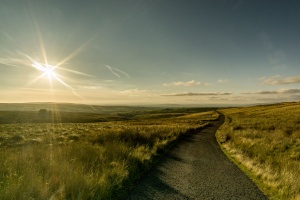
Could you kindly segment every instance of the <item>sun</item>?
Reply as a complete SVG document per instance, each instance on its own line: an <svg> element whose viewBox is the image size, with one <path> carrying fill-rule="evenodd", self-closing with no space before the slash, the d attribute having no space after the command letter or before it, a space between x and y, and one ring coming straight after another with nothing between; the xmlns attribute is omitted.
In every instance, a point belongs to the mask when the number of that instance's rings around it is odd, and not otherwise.
<svg viewBox="0 0 300 200"><path fill-rule="evenodd" d="M32 81L31 83L35 82L40 79L43 78L47 78L52 89L52 81L55 80L59 82L63 85L73 90L73 88L62 80L62 76L55 71L57 69L64 69L57 66L48 64L43 64L32 60L32 67L33 67L42 73L42 74ZM70 71L72 71L71 69Z"/></svg>
<svg viewBox="0 0 300 200"><path fill-rule="evenodd" d="M55 68L54 67L52 68L47 68L42 71L45 73L43 74L49 78L47 79L51 79L55 77L56 75L55 70L54 72Z"/></svg>
<svg viewBox="0 0 300 200"><path fill-rule="evenodd" d="M47 64L42 64L37 62L33 62L32 65L33 67L37 69L37 70L42 72L41 76L38 78L42 78L45 77L49 79L50 82L52 79L56 79L58 78L58 74L55 72L56 66L54 66Z"/></svg>
<svg viewBox="0 0 300 200"><path fill-rule="evenodd" d="M48 64L47 60L47 58L45 63L41 63L36 61L29 56L25 54L24 55L29 59L30 65L28 62L28 66L29 65L35 69L40 72L40 75L28 83L28 85L30 85L43 78L48 80L51 92L52 91L54 91L53 85L55 84L52 83L57 82L64 86L68 89L72 91L73 94L81 98L82 98L76 91L73 87L64 81L66 77L61 75L59 72L65 71L66 72L84 76L91 77L93 76L79 71L69 69L59 66L63 64L63 62L61 62L55 65Z"/></svg>

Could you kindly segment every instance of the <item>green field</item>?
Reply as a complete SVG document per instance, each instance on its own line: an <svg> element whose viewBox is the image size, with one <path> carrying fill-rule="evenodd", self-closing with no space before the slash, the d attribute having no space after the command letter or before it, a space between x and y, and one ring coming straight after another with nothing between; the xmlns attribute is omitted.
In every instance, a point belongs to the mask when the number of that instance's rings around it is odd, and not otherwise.
<svg viewBox="0 0 300 200"><path fill-rule="evenodd" d="M226 115L226 121L216 135L219 142L227 154L234 159L237 164L254 180L270 199L300 199L300 103L280 103L282 104L225 109L219 110Z"/></svg>
<svg viewBox="0 0 300 200"><path fill-rule="evenodd" d="M182 135L188 134L209 124L208 120L218 119L218 114L211 109L197 108L151 109L130 109L108 113L89 113L53 111L49 115L41 117L38 111L0 111L1 120L0 129L0 199L111 199L122 198L130 188L132 183L154 164L156 159L172 144ZM80 123L61 123L63 122L82 122Z"/></svg>

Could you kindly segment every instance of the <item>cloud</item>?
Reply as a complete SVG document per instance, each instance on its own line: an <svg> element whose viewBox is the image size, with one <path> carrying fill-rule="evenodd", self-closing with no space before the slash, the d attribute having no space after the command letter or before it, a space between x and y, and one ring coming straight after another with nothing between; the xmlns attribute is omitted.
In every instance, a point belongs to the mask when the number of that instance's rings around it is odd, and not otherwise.
<svg viewBox="0 0 300 200"><path fill-rule="evenodd" d="M216 82L219 83L225 83L229 82L229 80L225 79L220 79Z"/></svg>
<svg viewBox="0 0 300 200"><path fill-rule="evenodd" d="M31 63L29 61L17 58L4 57L0 57L0 64L8 66L16 67L20 67L25 65L29 65L30 67Z"/></svg>
<svg viewBox="0 0 300 200"><path fill-rule="evenodd" d="M282 89L284 90L272 91L261 91L257 92L243 93L244 94L259 94L263 95L272 94L298 94L300 93L300 89Z"/></svg>
<svg viewBox="0 0 300 200"><path fill-rule="evenodd" d="M153 91L143 90L136 88L132 88L134 89L130 89L119 92L124 95L131 96L152 96L154 95Z"/></svg>
<svg viewBox="0 0 300 200"><path fill-rule="evenodd" d="M185 93L180 93L164 94L160 96L208 96L223 95L230 95L233 93L223 92L201 92L197 93L189 92L183 92Z"/></svg>
<svg viewBox="0 0 300 200"><path fill-rule="evenodd" d="M298 101L300 100L300 96L298 96L294 95L294 96L287 97L277 98L256 98L257 101L269 103L274 103L285 102Z"/></svg>
<svg viewBox="0 0 300 200"><path fill-rule="evenodd" d="M148 91L146 90L141 90L137 88L133 88L135 89L130 89L122 91L122 93L143 93Z"/></svg>
<svg viewBox="0 0 300 200"><path fill-rule="evenodd" d="M278 76L274 76L269 78L261 78L262 82L262 84L269 85L276 85L291 84L300 83L300 76L292 77L282 78L281 76L277 75Z"/></svg>
<svg viewBox="0 0 300 200"><path fill-rule="evenodd" d="M130 78L129 74L127 74L127 73L116 68L112 67L108 65L105 66L111 71L111 73L115 75L116 77L121 78L121 75L124 75L128 78Z"/></svg>
<svg viewBox="0 0 300 200"><path fill-rule="evenodd" d="M300 89L287 89L279 91L280 93L289 94L296 94L300 93Z"/></svg>
<svg viewBox="0 0 300 200"><path fill-rule="evenodd" d="M190 81L184 82L178 81L180 82L176 82L166 83L162 85L164 86L189 86L204 85L209 85L209 83L203 83L199 81L192 80Z"/></svg>

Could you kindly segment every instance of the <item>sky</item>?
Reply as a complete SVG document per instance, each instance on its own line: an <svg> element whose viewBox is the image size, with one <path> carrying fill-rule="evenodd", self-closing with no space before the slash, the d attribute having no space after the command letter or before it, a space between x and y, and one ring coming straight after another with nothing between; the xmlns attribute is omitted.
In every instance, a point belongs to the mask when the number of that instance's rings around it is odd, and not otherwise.
<svg viewBox="0 0 300 200"><path fill-rule="evenodd" d="M300 101L300 1L296 0L13 0L0 0L0 102L66 102L92 104L145 105L151 104L184 104L191 105L272 103L287 101Z"/></svg>

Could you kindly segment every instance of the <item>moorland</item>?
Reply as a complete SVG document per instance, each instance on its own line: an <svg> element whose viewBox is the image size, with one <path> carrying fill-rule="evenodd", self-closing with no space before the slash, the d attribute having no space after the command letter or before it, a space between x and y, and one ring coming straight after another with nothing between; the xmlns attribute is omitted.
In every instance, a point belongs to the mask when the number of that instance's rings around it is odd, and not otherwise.
<svg viewBox="0 0 300 200"><path fill-rule="evenodd" d="M153 107L107 106L96 106L69 104L0 104L0 113L0 199L116 199L124 197L134 184L147 170L151 169L163 154L184 135L191 134L210 124L210 120L217 120L220 112L225 115L225 121L216 134L216 139L226 155L250 177L269 199L287 199L296 200L300 198L300 102L291 102L266 105L224 108L198 108L176 107L171 108Z"/></svg>
<svg viewBox="0 0 300 200"><path fill-rule="evenodd" d="M104 107L87 112L77 112L79 108L73 105L73 110L69 104L67 110L59 110L57 106L45 107L45 105L33 106L34 109L20 110L22 109L0 111L0 199L115 199L122 198L140 176L151 167L165 150L182 136L193 132L209 124L209 120L215 120L220 115L211 108L164 108Z"/></svg>
<svg viewBox="0 0 300 200"><path fill-rule="evenodd" d="M219 110L227 116L225 122L216 135L219 142L226 154L234 160L236 164L242 168L255 182L266 195L271 199L300 199L300 102L290 102L288 103L281 103L270 105L266 105L225 109Z"/></svg>

